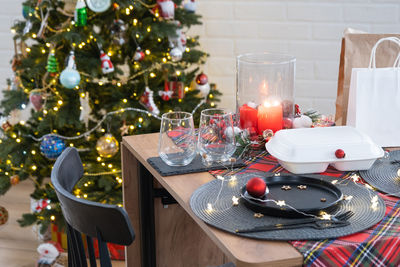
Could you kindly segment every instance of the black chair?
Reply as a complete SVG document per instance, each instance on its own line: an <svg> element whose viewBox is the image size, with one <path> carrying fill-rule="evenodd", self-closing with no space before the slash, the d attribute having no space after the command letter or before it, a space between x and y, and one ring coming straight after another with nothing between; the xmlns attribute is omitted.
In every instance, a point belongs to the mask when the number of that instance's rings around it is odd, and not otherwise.
<svg viewBox="0 0 400 267"><path fill-rule="evenodd" d="M128 216L125 210L115 205L102 204L78 198L71 193L76 183L83 176L83 166L77 150L75 148L69 147L60 155L54 165L51 175L51 180L61 205L62 212L66 222L68 246L68 267L88 267L81 234L86 234L88 253L91 267L95 267L96 263L92 237L97 238L98 243L101 267L107 267L111 266L111 262L107 246L107 242L128 246L134 241L135 235Z"/></svg>

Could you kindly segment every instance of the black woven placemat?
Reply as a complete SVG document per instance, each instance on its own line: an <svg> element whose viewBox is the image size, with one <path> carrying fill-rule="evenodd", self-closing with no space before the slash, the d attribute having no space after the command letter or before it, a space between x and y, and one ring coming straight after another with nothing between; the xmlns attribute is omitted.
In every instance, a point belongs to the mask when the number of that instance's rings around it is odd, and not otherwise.
<svg viewBox="0 0 400 267"><path fill-rule="evenodd" d="M179 166L179 167L167 165L160 157L152 157L147 160L150 165L159 173L163 176L168 176L185 174L203 172L211 170L217 170L221 169L230 168L233 166L233 168L237 168L244 167L245 165L242 159L238 159L234 164L228 162L224 163L217 163L207 167L203 165L202 160L200 155L197 155L191 163L186 166Z"/></svg>
<svg viewBox="0 0 400 267"><path fill-rule="evenodd" d="M400 176L399 178L397 172L400 168L400 151L393 151L389 153L389 159L378 159L369 170L361 171L360 172L361 177L372 186L384 193L399 197L400 197Z"/></svg>
<svg viewBox="0 0 400 267"><path fill-rule="evenodd" d="M241 199L238 206L232 206L232 196L240 197L240 188L251 178L255 176L264 176L272 174L260 173L246 173L241 175L237 175L237 183L234 184L229 181L214 180L202 186L195 191L191 197L190 204L192 209L197 216L208 224L220 229L236 235L258 239L273 240L316 240L339 237L352 234L367 229L382 220L386 209L384 201L378 196L377 208L373 210L371 206L371 198L377 194L361 185L357 185L352 182L337 186L345 195L354 197L349 201L343 201L335 212L341 213L350 210L354 212L354 216L349 219L350 225L343 227L325 229L321 230L307 227L295 229L269 231L254 233L247 233L237 234L234 230L270 224L275 224L288 222L292 219L274 217L265 215L261 218L254 218L254 212L244 206ZM319 175L306 175L308 176L325 180L329 182L339 178ZM213 211L207 211L210 204L212 205ZM221 191L221 185L223 181L225 184ZM215 200L219 194L219 200Z"/></svg>

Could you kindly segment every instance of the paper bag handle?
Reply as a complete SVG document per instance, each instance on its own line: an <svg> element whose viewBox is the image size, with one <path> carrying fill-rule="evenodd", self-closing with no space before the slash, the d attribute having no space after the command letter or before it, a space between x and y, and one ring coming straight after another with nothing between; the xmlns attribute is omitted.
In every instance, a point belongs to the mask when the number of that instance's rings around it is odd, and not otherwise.
<svg viewBox="0 0 400 267"><path fill-rule="evenodd" d="M376 51L379 44L385 41L390 41L395 42L400 48L400 39L396 37L388 37L378 40L378 41L374 46L372 49L371 53L370 58L369 68L376 68ZM400 53L399 53L395 61L393 66L394 68L399 67L400 67Z"/></svg>

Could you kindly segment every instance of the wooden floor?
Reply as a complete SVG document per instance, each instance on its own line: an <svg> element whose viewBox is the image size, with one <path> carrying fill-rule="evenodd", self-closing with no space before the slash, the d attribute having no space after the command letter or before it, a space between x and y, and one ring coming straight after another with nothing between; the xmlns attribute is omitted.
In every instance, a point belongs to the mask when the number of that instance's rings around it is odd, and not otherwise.
<svg viewBox="0 0 400 267"><path fill-rule="evenodd" d="M9 213L9 221L4 225L0 225L0 266L15 267L34 267L39 255L35 250L40 243L33 227L27 227L21 228L18 224L16 220L20 218L22 214L30 211L30 195L33 191L34 186L33 186L31 181L25 181L12 187L4 196L0 196L0 205L6 208ZM120 267L125 266L125 261L113 261L113 267Z"/></svg>

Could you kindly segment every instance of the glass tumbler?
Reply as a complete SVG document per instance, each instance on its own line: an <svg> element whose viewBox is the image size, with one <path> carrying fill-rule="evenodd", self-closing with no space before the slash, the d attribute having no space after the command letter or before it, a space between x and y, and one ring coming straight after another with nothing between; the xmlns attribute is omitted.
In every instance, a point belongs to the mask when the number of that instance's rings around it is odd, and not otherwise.
<svg viewBox="0 0 400 267"><path fill-rule="evenodd" d="M203 161L204 165L210 165L215 162L221 161L224 162L230 159L236 149L236 144L234 130L234 114L223 109L213 108L215 109L206 109L201 112L198 139L198 149Z"/></svg>
<svg viewBox="0 0 400 267"><path fill-rule="evenodd" d="M196 142L193 119L192 114L185 112L170 112L162 115L159 139L158 151L161 158L168 166L184 166L189 164L193 160L196 155Z"/></svg>

